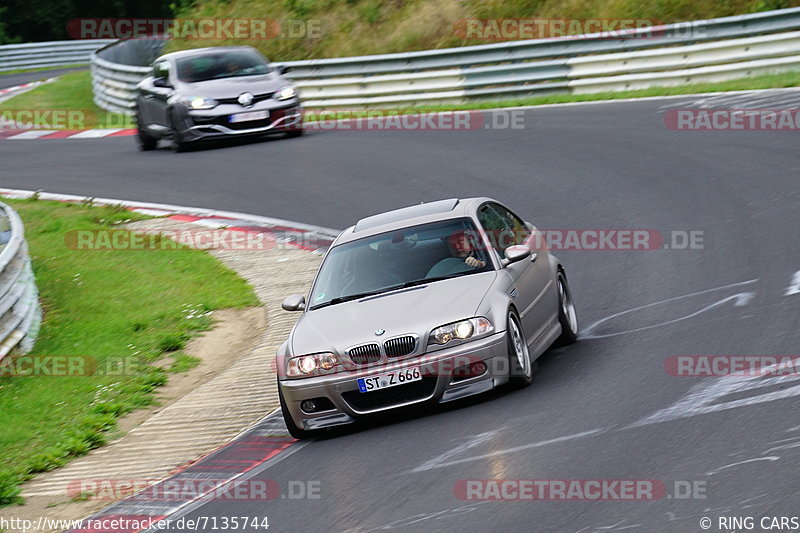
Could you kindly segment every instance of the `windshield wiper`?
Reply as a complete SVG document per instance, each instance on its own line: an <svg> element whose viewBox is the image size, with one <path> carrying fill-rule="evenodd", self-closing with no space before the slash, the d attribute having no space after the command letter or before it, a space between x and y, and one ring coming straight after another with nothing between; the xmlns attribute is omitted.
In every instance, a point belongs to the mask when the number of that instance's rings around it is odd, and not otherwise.
<svg viewBox="0 0 800 533"><path fill-rule="evenodd" d="M339 297L335 297L330 300L310 307L310 311L320 308L366 297L382 294L400 289L412 287L446 279L450 279L459 276L460 274L455 275L441 276L429 278L414 280L401 284L383 288L379 290L365 292Z"/></svg>
<svg viewBox="0 0 800 533"><path fill-rule="evenodd" d="M410 281L403 284L396 288L403 288L417 286L437 281L454 278L459 276L461 274L455 274L457 275L440 276Z"/></svg>
<svg viewBox="0 0 800 533"><path fill-rule="evenodd" d="M365 292L333 298L330 300L310 307L310 310L314 310L319 308L337 304L369 296L380 294L387 291L392 289L381 289L381 290Z"/></svg>

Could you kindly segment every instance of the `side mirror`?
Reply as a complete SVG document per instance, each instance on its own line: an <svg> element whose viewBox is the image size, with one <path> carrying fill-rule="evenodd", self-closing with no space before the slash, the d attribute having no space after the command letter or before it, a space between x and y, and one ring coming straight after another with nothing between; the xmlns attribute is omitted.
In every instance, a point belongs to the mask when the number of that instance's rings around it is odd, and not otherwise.
<svg viewBox="0 0 800 533"><path fill-rule="evenodd" d="M172 88L172 86L167 79L163 77L158 77L160 78L154 78L153 83L154 87L167 88Z"/></svg>
<svg viewBox="0 0 800 533"><path fill-rule="evenodd" d="M305 309L305 296L300 294L296 294L289 296L283 301L281 306L283 310L290 311L299 311Z"/></svg>
<svg viewBox="0 0 800 533"><path fill-rule="evenodd" d="M522 245L509 246L505 251L505 257L502 262L503 266L505 266L525 259L531 256L532 252L528 246Z"/></svg>

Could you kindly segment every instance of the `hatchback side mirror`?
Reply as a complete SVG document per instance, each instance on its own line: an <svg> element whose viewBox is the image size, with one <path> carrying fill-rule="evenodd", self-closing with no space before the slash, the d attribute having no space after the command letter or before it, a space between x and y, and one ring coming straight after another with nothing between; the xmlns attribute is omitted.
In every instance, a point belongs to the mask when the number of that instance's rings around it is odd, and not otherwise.
<svg viewBox="0 0 800 533"><path fill-rule="evenodd" d="M163 77L158 77L160 78L154 78L153 80L153 84L155 87L166 88L172 88L172 86L167 79Z"/></svg>
<svg viewBox="0 0 800 533"><path fill-rule="evenodd" d="M299 311L305 309L305 296L300 294L296 294L289 296L283 301L281 306L283 310L290 311Z"/></svg>
<svg viewBox="0 0 800 533"><path fill-rule="evenodd" d="M529 246L522 245L509 246L505 251L505 257L502 261L503 267L513 263L518 262L531 256L532 252Z"/></svg>

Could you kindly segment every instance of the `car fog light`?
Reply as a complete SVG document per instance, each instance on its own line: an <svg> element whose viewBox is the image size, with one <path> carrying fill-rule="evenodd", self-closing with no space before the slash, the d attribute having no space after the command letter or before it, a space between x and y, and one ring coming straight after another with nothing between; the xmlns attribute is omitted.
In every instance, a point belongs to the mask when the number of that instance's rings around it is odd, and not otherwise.
<svg viewBox="0 0 800 533"><path fill-rule="evenodd" d="M306 400L302 402L301 403L301 409L307 413L311 413L315 411L316 409L316 404L311 400Z"/></svg>

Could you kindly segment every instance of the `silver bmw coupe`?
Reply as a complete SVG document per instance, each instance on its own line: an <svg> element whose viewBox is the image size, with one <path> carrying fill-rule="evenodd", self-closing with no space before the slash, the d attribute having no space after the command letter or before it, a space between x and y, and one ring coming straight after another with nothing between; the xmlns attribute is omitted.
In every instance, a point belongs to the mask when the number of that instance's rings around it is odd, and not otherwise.
<svg viewBox="0 0 800 533"><path fill-rule="evenodd" d="M291 295L281 305L286 311L303 311L301 316L277 354L278 388L282 411L287 427L294 438L305 438L325 428L354 422L358 417L425 402L448 402L508 384L523 388L531 383L537 358L554 343L568 344L577 340L578 322L565 271L558 259L537 243L536 229L502 204L489 198L443 199L363 218L338 236L324 257L308 295Z"/></svg>

